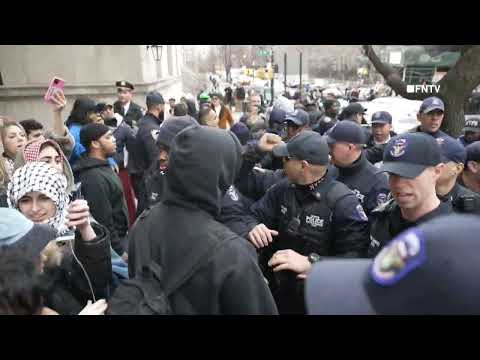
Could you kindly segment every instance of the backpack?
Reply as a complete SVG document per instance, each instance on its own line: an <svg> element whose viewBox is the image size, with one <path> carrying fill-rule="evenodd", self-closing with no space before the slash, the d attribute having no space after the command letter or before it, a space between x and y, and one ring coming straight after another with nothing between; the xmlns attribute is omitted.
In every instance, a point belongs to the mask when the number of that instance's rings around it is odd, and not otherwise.
<svg viewBox="0 0 480 360"><path fill-rule="evenodd" d="M143 266L140 272L133 278L126 280L122 280L117 288L108 302L107 315L175 315L169 300L169 297L185 284L201 267L207 264L216 250L225 243L227 239L223 239L212 246L201 256L195 260L193 265L184 273L185 275L176 282L167 287L162 266L153 260ZM141 215L138 220L136 226L140 226L139 236L148 237L146 220L151 208L147 208Z"/></svg>

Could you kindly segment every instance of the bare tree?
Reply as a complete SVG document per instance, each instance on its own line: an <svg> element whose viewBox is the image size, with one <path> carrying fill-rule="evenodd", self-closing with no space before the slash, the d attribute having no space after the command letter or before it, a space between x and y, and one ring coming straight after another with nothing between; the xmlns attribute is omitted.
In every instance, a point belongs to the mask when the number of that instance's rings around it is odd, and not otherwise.
<svg viewBox="0 0 480 360"><path fill-rule="evenodd" d="M442 126L442 130L453 136L457 136L460 134L465 122L465 116L464 112L465 106L474 89L480 84L480 46L474 45L463 45L459 46L454 45L448 46L448 50L455 50L461 52L461 56L457 62L437 84L441 86L437 96L443 100L446 106L445 117ZM398 94L407 99L420 100L432 95L422 93L407 93L407 87L405 83L401 78L397 71L388 64L381 61L375 52L372 45L363 45L363 50L375 68L383 77L389 86ZM446 50L440 46L426 46L425 49L431 53L437 54Z"/></svg>

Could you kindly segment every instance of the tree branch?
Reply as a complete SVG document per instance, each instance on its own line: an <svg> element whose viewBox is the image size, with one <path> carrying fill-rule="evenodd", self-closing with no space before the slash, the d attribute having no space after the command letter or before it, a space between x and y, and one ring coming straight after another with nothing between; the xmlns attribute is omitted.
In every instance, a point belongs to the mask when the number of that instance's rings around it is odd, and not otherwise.
<svg viewBox="0 0 480 360"><path fill-rule="evenodd" d="M373 45L363 45L363 47L365 54L378 72L382 75L389 86L398 94L407 99L414 100L421 100L425 98L425 94L419 93L408 93L406 84L400 77L396 70L388 64L384 63L379 59L372 46Z"/></svg>

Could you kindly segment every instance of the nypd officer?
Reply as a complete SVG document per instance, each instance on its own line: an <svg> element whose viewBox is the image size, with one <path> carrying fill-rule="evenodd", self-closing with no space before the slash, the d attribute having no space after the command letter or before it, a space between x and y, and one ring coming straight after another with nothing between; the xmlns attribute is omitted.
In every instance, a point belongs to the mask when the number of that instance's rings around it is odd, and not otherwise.
<svg viewBox="0 0 480 360"><path fill-rule="evenodd" d="M336 180L345 184L356 194L368 215L378 206L385 202L390 191L387 176L381 172L367 160L362 148L366 141L364 130L359 124L351 121L340 121L326 137L329 145L332 162L338 170L338 176Z"/></svg>
<svg viewBox="0 0 480 360"><path fill-rule="evenodd" d="M401 232L435 217L453 212L452 203L449 199L442 202L436 195L436 184L446 166L442 162L440 148L435 138L429 135L421 133L405 133L394 138L386 145L381 170L389 173L389 185L393 198L372 212L371 241L369 251L370 256L374 257L384 245Z"/></svg>
<svg viewBox="0 0 480 360"><path fill-rule="evenodd" d="M375 165L373 166L380 167L383 156L383 152L387 144L391 138L397 135L392 129L392 117L390 113L386 111L378 111L373 114L371 119L372 133L367 141L367 148L365 152L368 161Z"/></svg>
<svg viewBox="0 0 480 360"><path fill-rule="evenodd" d="M117 81L116 83L118 99L114 104L114 112L120 114L128 125L133 128L134 124L143 116L142 110L140 106L132 101L133 97L134 86L130 82L126 81Z"/></svg>
<svg viewBox="0 0 480 360"><path fill-rule="evenodd" d="M439 199L443 201L450 200L455 212L463 212L480 214L480 195L472 191L457 183L457 178L463 171L467 156L467 152L460 142L454 139L444 137L439 145L441 150L442 160L445 165L439 178L436 184L436 189Z"/></svg>
<svg viewBox="0 0 480 360"><path fill-rule="evenodd" d="M464 134L460 136L458 140L459 140L461 144L465 147L474 142L480 140L480 117L475 116L466 120L465 125L466 126L462 129Z"/></svg>
<svg viewBox="0 0 480 360"><path fill-rule="evenodd" d="M329 151L326 141L322 136L315 132L307 130L292 138L288 143L276 145L273 149L274 155L283 158L285 171L287 178L271 187L262 198L251 206L251 210L258 223L249 233L249 239L256 248L260 250L260 265L264 272L281 313L304 313L303 280L299 280L310 268L312 263L320 260L322 256L353 257L365 256L368 245L368 220L359 201L349 188L327 176L328 155Z"/></svg>

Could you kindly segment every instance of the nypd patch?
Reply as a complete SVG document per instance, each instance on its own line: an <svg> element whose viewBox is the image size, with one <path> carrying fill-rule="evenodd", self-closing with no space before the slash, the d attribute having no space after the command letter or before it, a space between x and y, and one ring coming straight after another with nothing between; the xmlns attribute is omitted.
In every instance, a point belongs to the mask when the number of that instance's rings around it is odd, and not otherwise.
<svg viewBox="0 0 480 360"><path fill-rule="evenodd" d="M357 205L356 208L357 213L360 218L365 221L368 221L368 218L362 206L361 205Z"/></svg>
<svg viewBox="0 0 480 360"><path fill-rule="evenodd" d="M383 248L373 261L370 272L373 279L377 284L385 286L390 286L397 283L415 269L421 266L425 263L426 257L423 236L420 230L416 229L411 229L398 236Z"/></svg>
<svg viewBox="0 0 480 360"><path fill-rule="evenodd" d="M407 145L407 140L403 138L402 138L395 140L395 141L391 150L390 151L390 155L393 157L399 157L405 154L405 152Z"/></svg>
<svg viewBox="0 0 480 360"><path fill-rule="evenodd" d="M387 198L387 194L383 193L379 193L376 200L377 206L379 206L385 202L386 202Z"/></svg>

